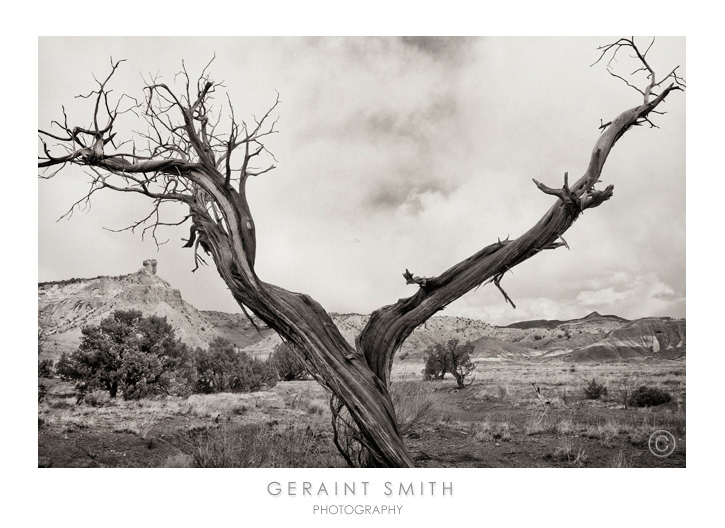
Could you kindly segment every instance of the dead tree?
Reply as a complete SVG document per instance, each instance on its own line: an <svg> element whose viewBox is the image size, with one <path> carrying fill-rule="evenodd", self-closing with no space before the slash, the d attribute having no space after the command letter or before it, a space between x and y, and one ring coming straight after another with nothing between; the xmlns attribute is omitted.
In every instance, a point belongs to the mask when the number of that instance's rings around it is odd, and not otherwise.
<svg viewBox="0 0 725 528"><path fill-rule="evenodd" d="M416 294L374 311L353 346L347 343L325 310L312 298L260 280L255 271L256 238L254 220L247 201L247 180L271 171L275 165L258 165L267 154L264 138L276 132L272 114L280 99L260 118L251 123L237 120L230 103L224 120L214 100L223 87L209 79L208 64L194 83L184 67L176 76L182 86L178 91L154 78L147 81L142 102L126 95L113 99L109 85L121 61L111 63L111 71L86 97L90 107L90 125L80 126L69 122L64 109L62 121L53 121L49 130L39 130L41 178L51 178L69 164L86 167L92 179L88 194L71 207L70 213L102 189L141 194L151 199L151 213L128 228L144 227L155 234L157 227L191 223L185 247L193 248L197 266L203 259L200 250L212 258L218 272L245 313L251 311L303 354L317 380L330 390L336 443L350 465L406 467L414 465L401 439L388 390L393 356L413 330L447 305L483 283L493 282L513 306L500 284L504 273L540 252L566 245L562 235L585 210L597 207L612 196L613 186L595 189L612 147L631 127L651 123L651 116L670 93L685 86L676 68L658 81L646 58L632 39L624 38L601 48L599 61L632 52L648 79L642 87L609 69L610 73L641 93L643 100L602 126L583 175L571 185L566 173L562 188L553 188L533 180L541 191L556 197L555 203L534 226L518 238L495 241L436 277L417 277L407 270L402 274L408 284L417 286ZM133 115L147 123L147 131L121 141L119 121ZM169 222L160 215L161 206L169 202L184 204L189 212L181 221Z"/></svg>

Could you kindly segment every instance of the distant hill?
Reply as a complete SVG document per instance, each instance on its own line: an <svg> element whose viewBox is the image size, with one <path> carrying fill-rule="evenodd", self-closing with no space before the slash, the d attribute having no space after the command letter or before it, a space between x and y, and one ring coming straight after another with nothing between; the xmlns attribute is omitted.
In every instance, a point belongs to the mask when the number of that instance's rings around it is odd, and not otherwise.
<svg viewBox="0 0 725 528"><path fill-rule="evenodd" d="M680 359L685 357L686 351L686 320L673 320L666 318L644 318L632 322L610 332L602 339L573 351L564 359L575 362L594 362L623 361L641 359Z"/></svg>
<svg viewBox="0 0 725 528"><path fill-rule="evenodd" d="M513 328L522 329L541 328L552 329L564 325L574 325L578 323L590 323L599 324L603 321L611 321L615 324L620 322L623 323L629 322L625 319L614 315L601 315L596 311L591 313L583 318L568 321L550 320L536 320L517 322L504 327L502 328Z"/></svg>
<svg viewBox="0 0 725 528"><path fill-rule="evenodd" d="M117 310L139 310L146 315L164 316L175 329L178 337L191 346L205 347L216 336L224 337L241 347L246 347L273 332L265 328L260 336L248 320L242 314L224 314L217 312L202 312L182 299L180 292L156 274L156 262L149 259L138 272L121 276L103 276L87 279L76 279L38 284L38 323L45 356L55 360L65 351L75 350L79 346L82 326L97 324Z"/></svg>
<svg viewBox="0 0 725 528"><path fill-rule="evenodd" d="M434 316L423 325L415 329L412 335L406 340L401 349L401 353L406 352L411 358L422 357L424 350L431 345L440 342L445 342L455 337L462 342L478 340L482 335L488 335L494 331L495 327L482 321L467 318L444 316ZM369 315L330 313L331 317L345 339L353 346L356 338L369 319ZM246 350L255 356L264 356L270 353L281 340L276 334L272 334L250 346Z"/></svg>
<svg viewBox="0 0 725 528"><path fill-rule="evenodd" d="M685 356L685 321L666 318L648 318L630 321L614 315L603 315L593 312L582 318L565 321L553 320L523 321L502 327L494 326L480 320L448 316L435 316L416 329L403 345L400 352L412 360L422 359L424 352L430 345L455 338L462 342L471 341L475 347L474 357L482 359L567 361L580 362L625 361L647 359L677 359ZM147 315L165 316L180 338L189 345L205 347L216 337L222 337L255 356L266 357L281 340L275 333L255 318L259 333L244 315L210 311L200 311L182 299L180 292L156 274L157 261L148 259L138 272L120 276L103 276L87 279L73 279L38 284L38 316L39 334L43 344L43 356L57 360L63 351L74 351L80 342L81 327L97 323L117 310L137 309ZM347 341L352 344L369 319L368 315L331 313L331 317Z"/></svg>

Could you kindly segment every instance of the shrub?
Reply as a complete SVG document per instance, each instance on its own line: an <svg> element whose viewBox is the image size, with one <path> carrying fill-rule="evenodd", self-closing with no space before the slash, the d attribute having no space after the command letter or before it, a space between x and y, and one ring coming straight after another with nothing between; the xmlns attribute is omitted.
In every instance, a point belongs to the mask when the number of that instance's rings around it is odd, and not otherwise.
<svg viewBox="0 0 725 528"><path fill-rule="evenodd" d="M246 406L244 405L238 405L231 408L231 410L232 414L238 415L242 415L246 414L248 410Z"/></svg>
<svg viewBox="0 0 725 528"><path fill-rule="evenodd" d="M216 338L211 343L208 350L197 349L195 355L196 378L195 391L203 393L226 392L247 392L260 390L264 387L273 387L277 382L277 374L270 361L263 361L256 358L250 358L244 351L237 351L234 345L221 338Z"/></svg>
<svg viewBox="0 0 725 528"><path fill-rule="evenodd" d="M631 393L627 402L628 405L634 407L646 407L659 405L671 402L672 398L671 394L667 392L653 387L641 386Z"/></svg>
<svg viewBox="0 0 725 528"><path fill-rule="evenodd" d="M588 385L584 387L583 391L586 398L594 400L599 398L608 394L608 390L606 386L602 383L598 383L594 377L588 384Z"/></svg>
<svg viewBox="0 0 725 528"><path fill-rule="evenodd" d="M85 373L80 363L73 360L69 354L64 351L55 365L55 369L61 380L66 381L71 381L83 378Z"/></svg>
<svg viewBox="0 0 725 528"><path fill-rule="evenodd" d="M424 380L443 379L446 373L449 372L456 378L458 388L464 388L464 380L475 368L475 364L472 363L470 355L474 350L473 344L469 341L462 345L459 345L459 339L450 339L445 346L440 343L428 347L424 354L426 361L425 367L422 372Z"/></svg>
<svg viewBox="0 0 725 528"><path fill-rule="evenodd" d="M190 354L187 346L175 337L174 330L165 318L154 316L144 317L139 310L118 310L95 326L83 326L81 343L77 351L69 355L64 353L56 365L56 369L61 379L78 381L84 393L100 389L107 391L112 398L120 392L125 399L136 399L157 392L167 393L176 392L188 384L187 377L190 373Z"/></svg>
<svg viewBox="0 0 725 528"><path fill-rule="evenodd" d="M276 346L268 360L277 373L280 379L284 381L301 380L307 379L309 375L308 369L299 352L294 349L292 345L282 342Z"/></svg>
<svg viewBox="0 0 725 528"><path fill-rule="evenodd" d="M423 422L431 416L438 407L439 402L433 395L431 390L427 389L422 382L414 382L396 381L390 385L390 395L395 411L401 435L408 435Z"/></svg>
<svg viewBox="0 0 725 528"><path fill-rule="evenodd" d="M424 380L443 379L448 371L449 365L446 355L446 351L440 343L427 348L424 354L426 362L422 372Z"/></svg>
<svg viewBox="0 0 725 528"><path fill-rule="evenodd" d="M42 359L44 360L39 360L38 365L38 376L45 378L51 378L53 375L53 366L54 362L50 359Z"/></svg>

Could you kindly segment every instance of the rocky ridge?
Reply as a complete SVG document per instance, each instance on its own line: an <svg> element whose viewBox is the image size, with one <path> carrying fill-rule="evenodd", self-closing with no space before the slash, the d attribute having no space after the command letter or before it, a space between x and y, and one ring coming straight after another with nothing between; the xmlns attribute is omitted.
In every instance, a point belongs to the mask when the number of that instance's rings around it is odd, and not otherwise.
<svg viewBox="0 0 725 528"><path fill-rule="evenodd" d="M462 342L471 341L475 347L475 356L483 360L560 360L578 362L626 361L649 359L680 359L685 357L686 321L667 318L648 318L631 321L612 315L604 315L594 312L585 317L567 321L549 320L525 321L502 327L494 326L479 320L448 316L435 316L416 329L403 346L397 358L422 359L424 350L432 344L455 338ZM256 319L259 332L243 314L232 314L213 311L200 311L182 299L180 292L156 274L157 262L151 259L144 262L140 270L130 275L38 283L38 323L45 356L56 360L63 351L72 351L79 345L82 326L96 324L116 310L138 309L147 315L165 316L176 330L178 336L189 345L205 347L216 337L223 337L254 356L267 356L281 340L276 334ZM330 315L347 341L353 345L355 339L370 316L353 313L337 314Z"/></svg>

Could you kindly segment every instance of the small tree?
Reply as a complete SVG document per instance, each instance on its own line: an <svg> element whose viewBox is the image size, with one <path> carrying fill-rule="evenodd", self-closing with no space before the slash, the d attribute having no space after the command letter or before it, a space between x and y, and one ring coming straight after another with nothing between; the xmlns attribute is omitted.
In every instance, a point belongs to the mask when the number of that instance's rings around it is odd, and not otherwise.
<svg viewBox="0 0 725 528"><path fill-rule="evenodd" d="M225 392L246 392L259 390L265 386L270 387L275 385L277 380L276 372L269 361L262 361L256 358L250 358L245 352L237 350L234 345L221 338L215 338L210 345L208 350L197 349L195 355L196 379L195 391L204 393Z"/></svg>
<svg viewBox="0 0 725 528"><path fill-rule="evenodd" d="M425 351L426 363L423 373L424 379L428 380L435 379L443 379L446 373L449 372L455 377L458 388L465 388L464 380L475 368L475 364L472 363L470 356L474 349L473 344L469 341L462 345L459 345L459 340L454 338L448 341L445 346L440 343L431 346Z"/></svg>
<svg viewBox="0 0 725 528"><path fill-rule="evenodd" d="M283 342L276 346L268 360L276 371L280 379L284 381L301 380L307 379L309 376L308 368L302 359L300 354L294 350L292 346L287 343Z"/></svg>
<svg viewBox="0 0 725 528"><path fill-rule="evenodd" d="M588 384L584 387L583 391L586 398L589 399L595 400L607 395L608 391L607 387L602 383L597 382L596 378L592 378Z"/></svg>
<svg viewBox="0 0 725 528"><path fill-rule="evenodd" d="M454 376L457 383L457 387L461 389L465 387L464 382L465 378L475 369L475 365L471 360L470 355L474 350L474 346L469 341L462 345L458 345L458 339L453 339L448 342L448 347L453 349L449 355L451 359L451 372ZM450 346L455 342L452 347Z"/></svg>
<svg viewBox="0 0 725 528"><path fill-rule="evenodd" d="M443 379L448 369L448 362L446 356L446 349L442 344L438 343L427 348L424 354L426 361L424 370L422 371L424 380Z"/></svg>
<svg viewBox="0 0 725 528"><path fill-rule="evenodd" d="M184 386L189 364L189 348L175 337L174 330L165 318L154 316L144 317L139 310L119 311L101 321L99 325L82 327L82 341L77 351L69 355L64 353L55 367L62 379L76 381L88 391L99 389L107 390L111 397L116 397L120 390L125 399L137 399L157 392L170 393Z"/></svg>

